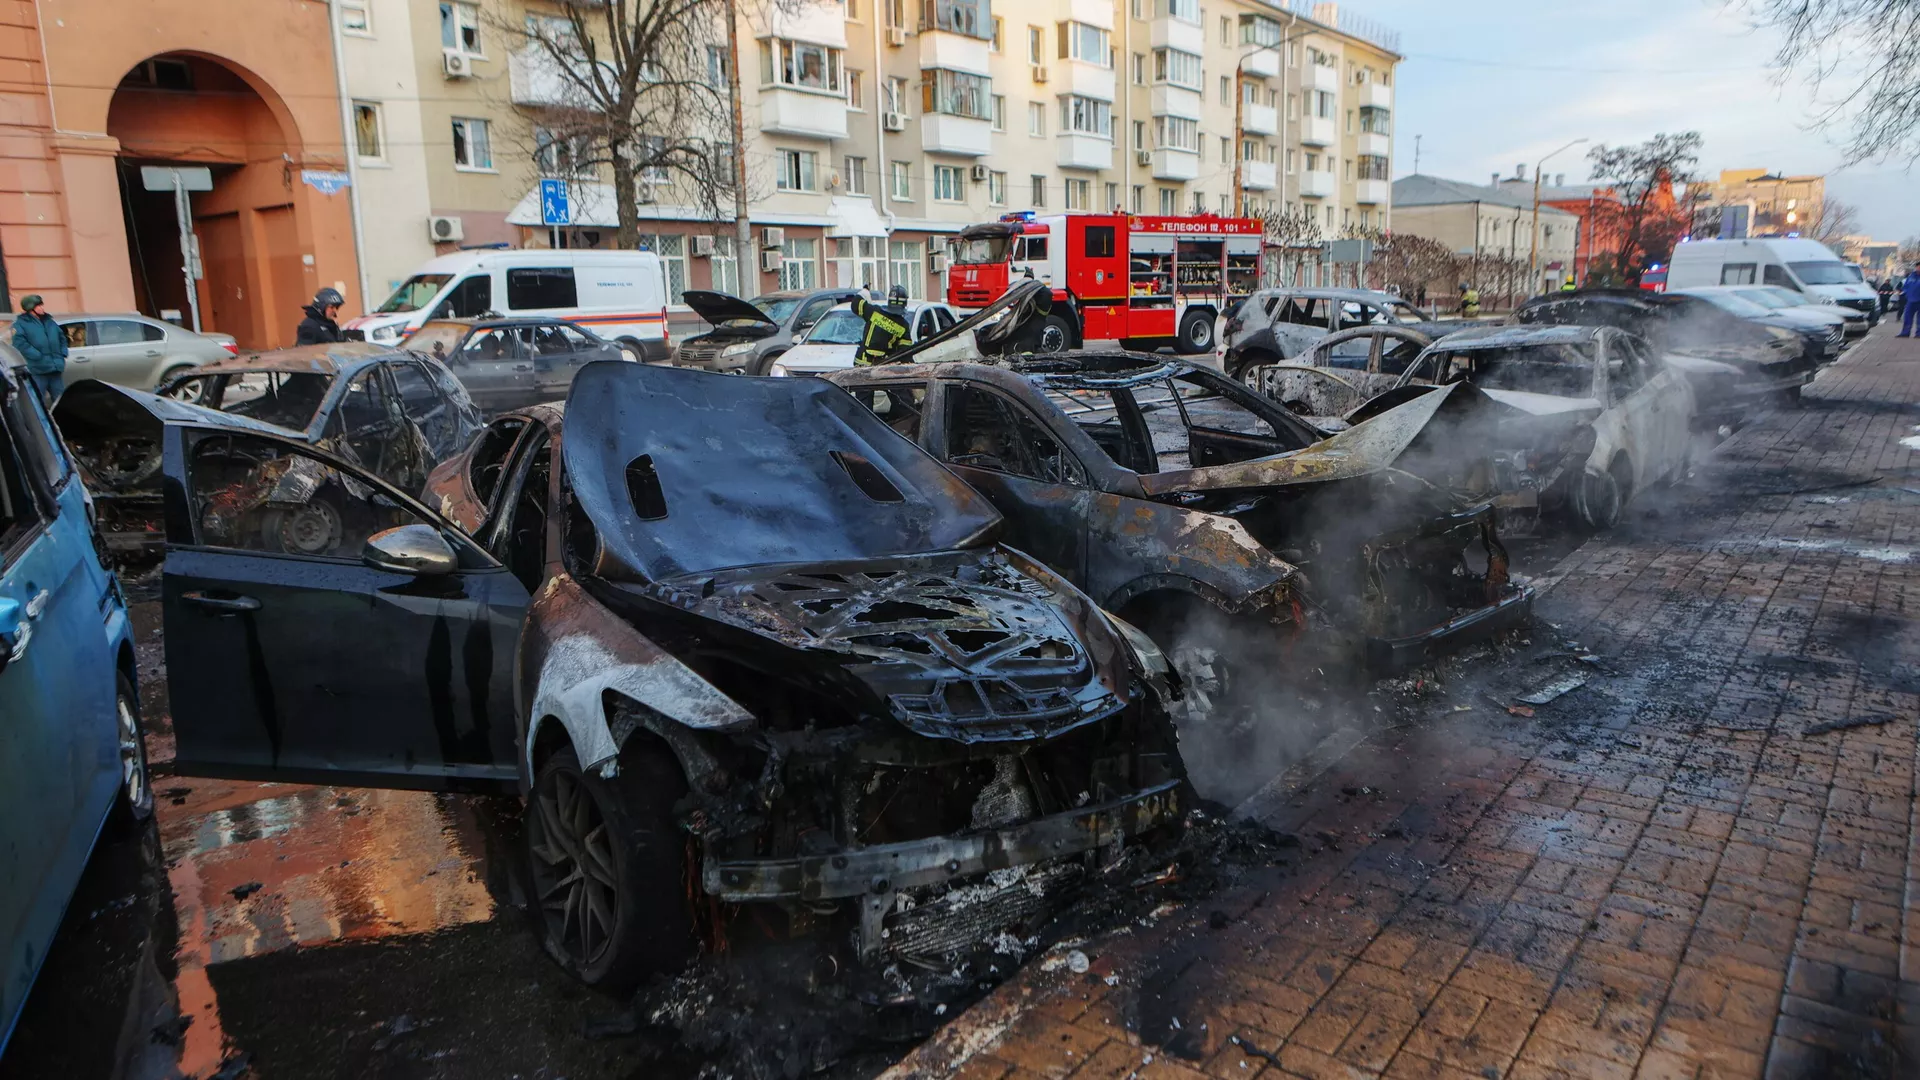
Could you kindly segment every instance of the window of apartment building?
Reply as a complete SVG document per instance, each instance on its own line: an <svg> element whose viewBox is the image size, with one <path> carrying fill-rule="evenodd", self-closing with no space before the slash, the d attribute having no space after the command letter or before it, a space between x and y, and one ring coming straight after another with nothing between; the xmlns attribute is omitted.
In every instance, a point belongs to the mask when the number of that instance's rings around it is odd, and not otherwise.
<svg viewBox="0 0 1920 1080"><path fill-rule="evenodd" d="M1360 129L1363 133L1383 135L1391 135L1390 111L1385 108L1369 106L1359 109Z"/></svg>
<svg viewBox="0 0 1920 1080"><path fill-rule="evenodd" d="M892 28L907 29L908 25L906 0L886 0L887 25Z"/></svg>
<svg viewBox="0 0 1920 1080"><path fill-rule="evenodd" d="M1045 200L1046 188L1046 176L1037 174L1030 177L1030 205L1035 208L1044 208L1046 204Z"/></svg>
<svg viewBox="0 0 1920 1080"><path fill-rule="evenodd" d="M716 90L726 90L729 86L729 72L728 55L726 49L720 46L706 46L706 65L708 84Z"/></svg>
<svg viewBox="0 0 1920 1080"><path fill-rule="evenodd" d="M1006 132L1005 110L1006 100L1004 95L996 94L991 96L991 129L996 132Z"/></svg>
<svg viewBox="0 0 1920 1080"><path fill-rule="evenodd" d="M783 150L777 149L775 153L776 185L779 190L804 191L817 191L816 163L817 157L814 151Z"/></svg>
<svg viewBox="0 0 1920 1080"><path fill-rule="evenodd" d="M1044 28L1036 26L1028 26L1028 49L1029 63L1033 65L1043 64L1046 57L1044 46Z"/></svg>
<svg viewBox="0 0 1920 1080"><path fill-rule="evenodd" d="M1334 93L1325 91L1314 91L1312 95L1314 104L1314 115L1319 118L1326 119L1334 118L1336 111L1336 99Z"/></svg>
<svg viewBox="0 0 1920 1080"><path fill-rule="evenodd" d="M1159 83L1168 83L1196 90L1203 89L1201 63L1201 56L1168 48L1153 49L1154 63L1154 82Z"/></svg>
<svg viewBox="0 0 1920 1080"><path fill-rule="evenodd" d="M1145 121L1135 120L1133 124L1133 149L1138 150L1146 149L1146 126Z"/></svg>
<svg viewBox="0 0 1920 1080"><path fill-rule="evenodd" d="M1316 153L1309 152L1304 154L1304 171L1310 173L1319 171L1319 155Z"/></svg>
<svg viewBox="0 0 1920 1080"><path fill-rule="evenodd" d="M1090 210L1091 182L1084 179L1069 178L1065 182L1065 208L1069 210Z"/></svg>
<svg viewBox="0 0 1920 1080"><path fill-rule="evenodd" d="M1221 194L1218 198L1219 209L1218 212L1221 216L1226 216L1231 213L1230 202L1231 195L1227 194Z"/></svg>
<svg viewBox="0 0 1920 1080"><path fill-rule="evenodd" d="M1358 159L1358 177L1362 180L1391 180L1389 159L1382 155L1361 155Z"/></svg>
<svg viewBox="0 0 1920 1080"><path fill-rule="evenodd" d="M1219 29L1219 42L1221 46L1229 46L1231 42L1231 19L1226 16L1221 16L1218 21Z"/></svg>
<svg viewBox="0 0 1920 1080"><path fill-rule="evenodd" d="M1224 163L1229 162L1231 155L1231 138L1222 135L1219 139L1219 162Z"/></svg>
<svg viewBox="0 0 1920 1080"><path fill-rule="evenodd" d="M990 50L997 53L1003 51L1003 20L998 15L992 18L992 36L990 42Z"/></svg>
<svg viewBox="0 0 1920 1080"><path fill-rule="evenodd" d="M885 85L884 111L904 114L907 112L905 105L908 98L908 81L901 77L887 77Z"/></svg>
<svg viewBox="0 0 1920 1080"><path fill-rule="evenodd" d="M1219 77L1219 103L1224 106L1231 103L1231 79L1227 76L1223 75Z"/></svg>
<svg viewBox="0 0 1920 1080"><path fill-rule="evenodd" d="M734 144L730 142L711 142L709 146L712 174L718 187L728 191L732 190L735 177ZM661 174L664 180L664 169Z"/></svg>
<svg viewBox="0 0 1920 1080"><path fill-rule="evenodd" d="M369 0L340 0L341 26L343 33L371 36L373 33Z"/></svg>
<svg viewBox="0 0 1920 1080"><path fill-rule="evenodd" d="M844 93L842 72L843 50L822 45L778 39L760 41L762 84L835 93Z"/></svg>
<svg viewBox="0 0 1920 1080"><path fill-rule="evenodd" d="M488 120L456 117L451 121L455 167L462 170L489 171L493 169Z"/></svg>
<svg viewBox="0 0 1920 1080"><path fill-rule="evenodd" d="M1000 171L991 171L988 175L988 201L990 206L1007 206L1008 186L1008 173Z"/></svg>
<svg viewBox="0 0 1920 1080"><path fill-rule="evenodd" d="M924 113L953 115L978 119L990 119L990 78L980 75L943 69L923 69L922 74L922 104Z"/></svg>
<svg viewBox="0 0 1920 1080"><path fill-rule="evenodd" d="M1192 192L1191 213L1198 215L1206 212L1206 197L1203 191L1196 190Z"/></svg>
<svg viewBox="0 0 1920 1080"><path fill-rule="evenodd" d="M1347 207L1342 207L1341 212L1341 227L1344 229L1350 227L1351 223L1351 208Z"/></svg>
<svg viewBox="0 0 1920 1080"><path fill-rule="evenodd" d="M1135 52L1132 56L1132 81L1134 85L1146 85L1146 55Z"/></svg>
<svg viewBox="0 0 1920 1080"><path fill-rule="evenodd" d="M1178 209L1178 189L1162 187L1158 189L1159 214L1163 216L1170 216L1176 214Z"/></svg>
<svg viewBox="0 0 1920 1080"><path fill-rule="evenodd" d="M1058 51L1060 59L1072 59L1094 64L1103 67L1110 67L1112 62L1109 31L1089 24L1071 21L1062 21L1057 24Z"/></svg>
<svg viewBox="0 0 1920 1080"><path fill-rule="evenodd" d="M845 72L845 81L847 92L847 104L850 109L856 111L864 111L863 73L857 70L850 69Z"/></svg>
<svg viewBox="0 0 1920 1080"><path fill-rule="evenodd" d="M844 0L845 8L845 17L848 21L861 22L861 6L858 0Z"/></svg>
<svg viewBox="0 0 1920 1080"><path fill-rule="evenodd" d="M1324 207L1324 218L1326 227L1330 229L1333 228L1334 208L1331 204Z"/></svg>
<svg viewBox="0 0 1920 1080"><path fill-rule="evenodd" d="M867 175L867 158L859 156L848 156L844 158L843 181L850 195L864 195L868 194Z"/></svg>
<svg viewBox="0 0 1920 1080"><path fill-rule="evenodd" d="M645 249L655 252L660 259L666 280L668 301L672 304L681 304L683 294L689 286L687 246L686 235L673 233L655 234L643 234L637 236L638 243Z"/></svg>
<svg viewBox="0 0 1920 1080"><path fill-rule="evenodd" d="M1060 97L1061 132L1092 135L1109 139L1112 135L1112 107L1110 103L1073 95Z"/></svg>
<svg viewBox="0 0 1920 1080"><path fill-rule="evenodd" d="M1105 199L1101 210L1117 212L1122 208L1119 199L1119 185L1114 182L1108 182L1104 184Z"/></svg>
<svg viewBox="0 0 1920 1080"><path fill-rule="evenodd" d="M541 177L568 178L589 177L593 174L595 157L592 136L588 134L569 134L536 125L533 130L535 149L534 160ZM723 172L716 165L716 173L731 178L730 166Z"/></svg>
<svg viewBox="0 0 1920 1080"><path fill-rule="evenodd" d="M1346 133L1350 135L1354 133L1356 126L1355 121L1356 119L1355 110L1349 108L1346 112Z"/></svg>
<svg viewBox="0 0 1920 1080"><path fill-rule="evenodd" d="M1242 99L1247 105L1260 105L1263 88L1256 82L1244 82L1242 86Z"/></svg>
<svg viewBox="0 0 1920 1080"><path fill-rule="evenodd" d="M1155 18L1169 17L1196 24L1202 21L1198 0L1155 0L1154 7Z"/></svg>
<svg viewBox="0 0 1920 1080"><path fill-rule="evenodd" d="M442 44L443 50L452 51L471 56L484 57L480 27L479 5L462 0L443 0L439 5Z"/></svg>
<svg viewBox="0 0 1920 1080"><path fill-rule="evenodd" d="M1144 19L1144 0L1131 0L1131 14L1134 19Z"/></svg>
<svg viewBox="0 0 1920 1080"><path fill-rule="evenodd" d="M961 167L936 164L933 170L932 200L943 202L961 202L965 200L965 176Z"/></svg>
<svg viewBox="0 0 1920 1080"><path fill-rule="evenodd" d="M525 36L531 42L547 43L562 50L569 50L578 46L573 22L567 17L530 13L525 16L524 23Z"/></svg>
<svg viewBox="0 0 1920 1080"><path fill-rule="evenodd" d="M1192 119L1168 116L1159 116L1154 118L1155 127L1156 147L1176 149L1197 153L1199 149L1199 139L1198 122Z"/></svg>
<svg viewBox="0 0 1920 1080"><path fill-rule="evenodd" d="M362 164L385 164L384 135L381 107L378 103L355 101L352 105L356 154Z"/></svg>
<svg viewBox="0 0 1920 1080"><path fill-rule="evenodd" d="M1255 14L1242 14L1240 18L1240 44L1271 48L1280 45L1282 38L1282 27L1276 20Z"/></svg>
<svg viewBox="0 0 1920 1080"><path fill-rule="evenodd" d="M783 244L779 279L781 288L789 290L808 290L818 287L817 241L811 238L790 238Z"/></svg>
<svg viewBox="0 0 1920 1080"><path fill-rule="evenodd" d="M1144 213L1144 193L1145 189L1143 185L1133 185L1131 191L1131 212L1137 215Z"/></svg>
<svg viewBox="0 0 1920 1080"><path fill-rule="evenodd" d="M900 201L912 201L912 171L910 162L895 160L889 162L889 193L891 198Z"/></svg>
<svg viewBox="0 0 1920 1080"><path fill-rule="evenodd" d="M1288 93L1286 100L1286 118L1289 122L1295 120L1297 115L1297 96L1292 93Z"/></svg>
<svg viewBox="0 0 1920 1080"><path fill-rule="evenodd" d="M739 296L739 285L738 262L735 256L735 238L731 236L714 236L713 254L710 259L711 287L714 291Z"/></svg>
<svg viewBox="0 0 1920 1080"><path fill-rule="evenodd" d="M1343 163L1345 175L1345 179L1350 182L1354 179L1353 163L1352 159L1346 159Z"/></svg>
<svg viewBox="0 0 1920 1080"><path fill-rule="evenodd" d="M918 241L905 241L893 240L888 245L890 269L893 284L904 286L910 299L924 299L927 274L923 257L923 244Z"/></svg>
<svg viewBox="0 0 1920 1080"><path fill-rule="evenodd" d="M922 0L922 30L940 30L969 36L990 41L994 35L989 0Z"/></svg>
<svg viewBox="0 0 1920 1080"><path fill-rule="evenodd" d="M1291 147L1285 150L1285 167L1286 173L1290 175L1295 172L1295 160L1294 156L1295 152Z"/></svg>
<svg viewBox="0 0 1920 1080"><path fill-rule="evenodd" d="M1241 161L1260 161L1260 144L1257 140L1243 139L1241 147Z"/></svg>
<svg viewBox="0 0 1920 1080"><path fill-rule="evenodd" d="M1044 102L1030 102L1028 108L1029 123L1028 127L1030 136L1044 136L1046 132L1046 108Z"/></svg>

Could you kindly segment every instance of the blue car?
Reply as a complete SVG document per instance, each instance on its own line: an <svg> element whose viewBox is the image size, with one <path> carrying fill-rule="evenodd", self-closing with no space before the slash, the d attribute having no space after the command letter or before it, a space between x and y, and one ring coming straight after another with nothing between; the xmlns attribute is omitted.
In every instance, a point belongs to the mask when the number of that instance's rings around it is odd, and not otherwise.
<svg viewBox="0 0 1920 1080"><path fill-rule="evenodd" d="M11 346L0 345L0 1049L4 1048L101 829L115 813L133 822L151 815L153 801L140 729L134 651L126 601L117 579L101 563L87 493L37 394L8 369L21 363Z"/></svg>

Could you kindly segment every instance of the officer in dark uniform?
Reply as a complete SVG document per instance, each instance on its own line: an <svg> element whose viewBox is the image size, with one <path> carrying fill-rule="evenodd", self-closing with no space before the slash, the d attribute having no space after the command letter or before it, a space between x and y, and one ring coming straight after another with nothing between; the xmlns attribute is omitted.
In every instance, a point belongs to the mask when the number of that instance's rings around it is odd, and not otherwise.
<svg viewBox="0 0 1920 1080"><path fill-rule="evenodd" d="M886 362L888 357L908 343L909 331L905 306L908 298L904 286L895 284L890 291L888 305L873 304L863 296L856 296L851 304L851 310L866 323L861 347L856 359L856 365L865 366Z"/></svg>

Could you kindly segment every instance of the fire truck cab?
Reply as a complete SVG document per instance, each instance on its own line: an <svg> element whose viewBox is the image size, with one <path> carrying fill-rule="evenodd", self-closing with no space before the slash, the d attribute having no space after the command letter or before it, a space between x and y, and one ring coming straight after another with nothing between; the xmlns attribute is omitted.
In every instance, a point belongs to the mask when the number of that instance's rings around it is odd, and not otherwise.
<svg viewBox="0 0 1920 1080"><path fill-rule="evenodd" d="M1184 354L1210 353L1216 347L1217 317L1258 288L1263 225L1256 219L1211 216L1169 217L1080 213L1041 216L1027 210L962 230L952 245L947 301L960 309L979 309L1003 295L1012 280L1030 277L1052 287L1054 311L1019 344L1023 351L1050 352L1079 347L1087 340L1117 339L1128 349L1150 350L1169 345Z"/></svg>

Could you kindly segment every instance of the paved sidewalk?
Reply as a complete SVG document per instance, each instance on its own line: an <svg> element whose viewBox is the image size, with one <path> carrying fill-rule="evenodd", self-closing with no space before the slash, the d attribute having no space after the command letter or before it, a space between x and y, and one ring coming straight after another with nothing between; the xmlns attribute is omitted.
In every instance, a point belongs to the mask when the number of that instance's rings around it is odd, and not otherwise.
<svg viewBox="0 0 1920 1080"><path fill-rule="evenodd" d="M1034 964L898 1065L888 1078L1351 1077L1920 1077L1920 800L1916 799L1916 717L1920 705L1920 343L1895 340L1886 325L1808 388L1806 407L1766 418L1728 442L1681 491L1649 500L1650 513L1574 552L1553 576L1540 616L1606 660L1604 668L1546 655L1518 660L1499 699L1565 674L1588 682L1522 719L1459 687L1447 687L1424 726L1379 734L1266 819L1304 839L1302 858L1214 900L1084 946L1094 962L1086 974Z"/></svg>

